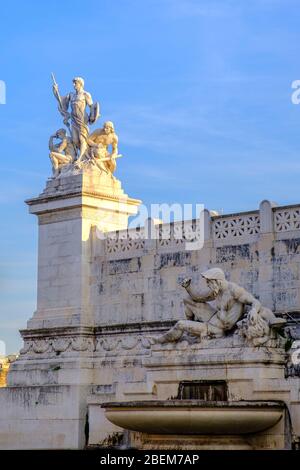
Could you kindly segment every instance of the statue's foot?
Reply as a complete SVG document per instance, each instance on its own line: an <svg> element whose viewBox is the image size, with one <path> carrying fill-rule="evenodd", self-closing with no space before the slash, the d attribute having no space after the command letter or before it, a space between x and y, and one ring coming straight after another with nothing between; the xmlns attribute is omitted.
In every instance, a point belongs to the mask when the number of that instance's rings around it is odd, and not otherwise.
<svg viewBox="0 0 300 470"><path fill-rule="evenodd" d="M162 341L162 337L160 336L146 336L146 338L150 343L152 345L157 344L161 344L165 342L166 341Z"/></svg>

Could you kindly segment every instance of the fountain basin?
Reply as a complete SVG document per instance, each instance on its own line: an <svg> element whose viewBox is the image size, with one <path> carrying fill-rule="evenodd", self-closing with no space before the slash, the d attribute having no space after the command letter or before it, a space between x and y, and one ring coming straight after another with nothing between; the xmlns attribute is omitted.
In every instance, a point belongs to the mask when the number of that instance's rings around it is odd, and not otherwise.
<svg viewBox="0 0 300 470"><path fill-rule="evenodd" d="M105 414L108 420L119 427L133 431L152 434L175 434L180 435L193 434L236 435L261 432L273 426L281 420L284 412L285 403L278 401L255 401L207 402L196 400L168 400L154 401L144 401L122 402L105 403L101 405L105 410Z"/></svg>

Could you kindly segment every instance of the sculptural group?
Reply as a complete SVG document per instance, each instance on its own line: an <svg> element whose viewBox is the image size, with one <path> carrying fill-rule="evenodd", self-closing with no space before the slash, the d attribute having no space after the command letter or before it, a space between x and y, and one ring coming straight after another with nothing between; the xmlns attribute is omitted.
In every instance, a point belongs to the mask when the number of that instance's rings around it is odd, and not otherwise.
<svg viewBox="0 0 300 470"><path fill-rule="evenodd" d="M99 103L94 103L90 94L84 90L84 79L76 76L73 80L74 92L71 92L64 96L60 96L58 86L52 73L53 85L53 93L58 103L58 109L63 118L63 123L67 127L69 134L67 136L67 130L63 128L58 130L51 136L49 141L50 159L52 163L53 173L54 178L67 174L76 172L84 168L95 167L102 173L106 173L114 179L113 174L116 168L116 158L121 157L118 153L118 138L115 132L114 125L111 121L105 122L102 128L96 130L90 135L89 125L95 123L100 116Z"/></svg>

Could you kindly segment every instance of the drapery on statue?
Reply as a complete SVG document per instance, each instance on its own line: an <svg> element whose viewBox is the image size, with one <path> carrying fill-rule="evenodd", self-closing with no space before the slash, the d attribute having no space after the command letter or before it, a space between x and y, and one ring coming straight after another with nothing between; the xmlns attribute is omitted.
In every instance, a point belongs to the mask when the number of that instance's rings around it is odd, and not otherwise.
<svg viewBox="0 0 300 470"><path fill-rule="evenodd" d="M75 160L76 156L76 150L73 143L71 138L66 135L66 130L62 128L50 137L49 142L49 148L50 152L49 156L52 163L53 169L53 176L56 177L60 172L62 168L71 163ZM59 143L54 143L55 138Z"/></svg>
<svg viewBox="0 0 300 470"><path fill-rule="evenodd" d="M75 92L71 92L62 98L59 93L58 86L52 73L53 83L53 93L58 102L58 108L64 119L64 124L70 127L69 120L71 120L71 134L72 140L79 153L78 156L78 161L80 162L88 147L87 141L89 132L88 124L92 124L96 122L99 116L99 103L92 104L94 103L90 94L84 90L84 80L80 77L74 77L73 82ZM89 114L86 113L87 106L90 110Z"/></svg>
<svg viewBox="0 0 300 470"><path fill-rule="evenodd" d="M276 317L270 309L263 307L257 299L243 288L235 283L227 281L221 268L213 268L201 274L206 281L208 291L205 293L196 292L191 286L191 279L185 279L181 284L186 290L188 294L188 298L184 299L185 313L187 320L181 320L176 323L174 327L159 337L152 338L152 342L159 343L175 342L181 339L184 332L203 338L218 338L222 337L236 325L240 328L242 335L252 342L256 347L265 343L270 339L272 329L277 329L285 325L286 320ZM249 311L244 319L242 319L245 313L245 306L251 307ZM210 301L214 301L214 306L209 304Z"/></svg>

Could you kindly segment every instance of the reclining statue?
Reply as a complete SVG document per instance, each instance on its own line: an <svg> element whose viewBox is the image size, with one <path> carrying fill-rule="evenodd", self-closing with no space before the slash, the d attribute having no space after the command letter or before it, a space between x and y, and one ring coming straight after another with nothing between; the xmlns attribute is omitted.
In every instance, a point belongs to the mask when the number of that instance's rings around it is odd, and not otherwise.
<svg viewBox="0 0 300 470"><path fill-rule="evenodd" d="M244 336L250 340L257 346L265 343L270 337L272 329L277 329L285 325L286 320L276 317L270 309L263 307L259 301L242 287L233 282L226 281L224 272L219 268L213 268L201 274L206 281L208 289L207 293L198 293L191 286L191 279L185 279L181 285L186 289L188 296L184 301L186 320L179 320L174 327L162 335L151 339L156 343L176 342L181 338L184 332L203 338L219 338L225 336L226 332L230 331L237 325L241 330ZM241 320L246 313L245 309L246 305L251 307L245 319ZM214 306L209 304L210 301L214 301Z"/></svg>

